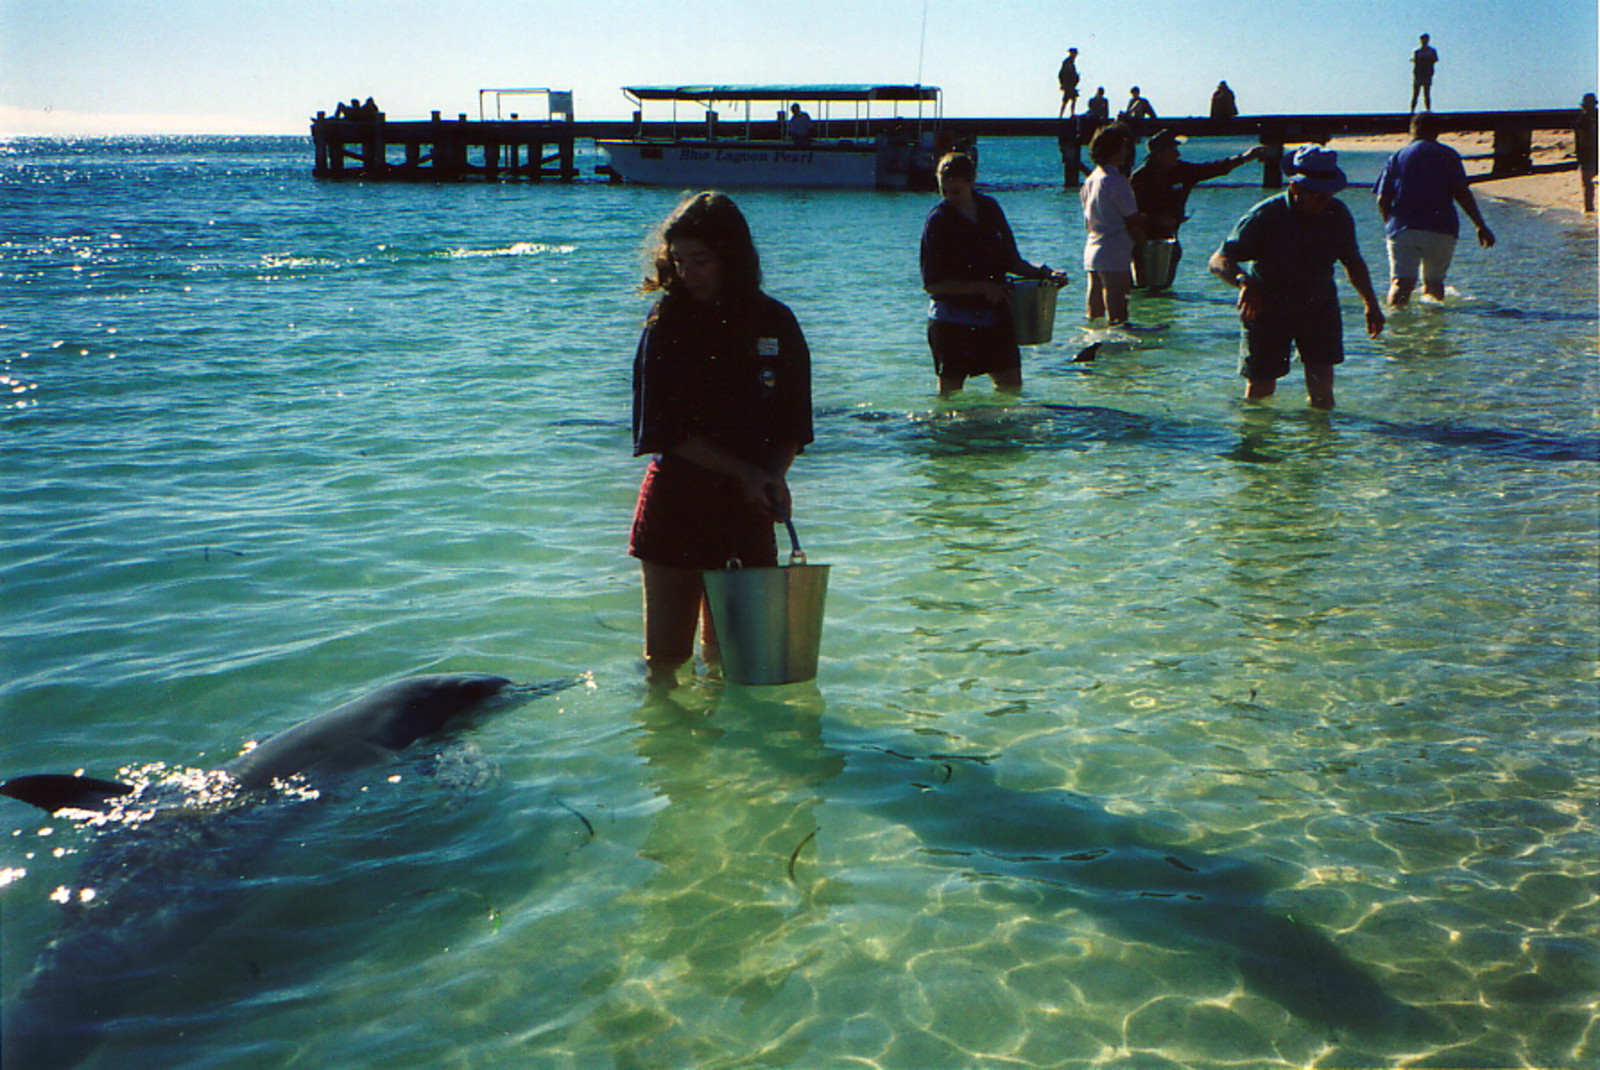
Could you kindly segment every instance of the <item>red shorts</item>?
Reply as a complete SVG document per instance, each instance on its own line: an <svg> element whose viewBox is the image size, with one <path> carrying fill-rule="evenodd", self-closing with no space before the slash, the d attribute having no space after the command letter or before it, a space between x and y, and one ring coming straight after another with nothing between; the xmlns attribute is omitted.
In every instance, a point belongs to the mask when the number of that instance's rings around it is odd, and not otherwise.
<svg viewBox="0 0 1600 1070"><path fill-rule="evenodd" d="M774 523L745 502L742 488L737 480L680 459L654 459L641 484L630 540L629 554L651 563L698 570L723 568L732 556L748 567L769 567L777 564Z"/></svg>

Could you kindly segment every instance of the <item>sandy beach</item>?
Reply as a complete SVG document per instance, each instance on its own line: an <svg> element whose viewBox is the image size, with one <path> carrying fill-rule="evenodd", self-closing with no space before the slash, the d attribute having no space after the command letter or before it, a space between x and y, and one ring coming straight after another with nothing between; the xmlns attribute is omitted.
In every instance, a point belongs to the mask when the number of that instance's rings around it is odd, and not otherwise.
<svg viewBox="0 0 1600 1070"><path fill-rule="evenodd" d="M1474 182L1472 188L1477 197L1521 202L1538 210L1583 216L1581 188L1578 173L1574 170ZM1489 172L1493 150L1492 134L1477 134L1448 134L1441 136L1440 141L1456 149L1464 158L1469 176ZM1532 156L1534 164L1549 164L1574 159L1574 139L1571 131L1541 131L1534 134ZM1397 134L1357 138L1335 138L1328 143L1332 149L1349 151L1395 151L1407 143L1409 137Z"/></svg>

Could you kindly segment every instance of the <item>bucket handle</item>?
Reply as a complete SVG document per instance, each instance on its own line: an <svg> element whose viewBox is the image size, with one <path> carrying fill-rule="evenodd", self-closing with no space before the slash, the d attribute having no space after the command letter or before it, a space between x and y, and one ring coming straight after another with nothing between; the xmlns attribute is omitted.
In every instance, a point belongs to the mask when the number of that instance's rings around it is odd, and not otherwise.
<svg viewBox="0 0 1600 1070"><path fill-rule="evenodd" d="M806 556L800 545L797 532L790 517L786 516L782 519L786 527L791 543L791 549L789 565L806 565ZM731 570L742 568L742 561L735 555L728 557L724 568Z"/></svg>
<svg viewBox="0 0 1600 1070"><path fill-rule="evenodd" d="M783 517L791 543L790 565L804 565L807 557L801 547L795 527L790 516Z"/></svg>

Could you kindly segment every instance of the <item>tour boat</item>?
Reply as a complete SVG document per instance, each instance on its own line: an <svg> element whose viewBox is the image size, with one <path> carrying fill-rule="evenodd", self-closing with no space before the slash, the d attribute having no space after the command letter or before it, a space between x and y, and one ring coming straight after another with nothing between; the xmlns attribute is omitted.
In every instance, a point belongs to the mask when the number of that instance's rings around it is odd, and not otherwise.
<svg viewBox="0 0 1600 1070"><path fill-rule="evenodd" d="M608 157L612 178L632 183L690 188L758 186L932 190L941 108L940 89L921 85L629 86L622 91L634 105L634 137L597 142ZM645 104L671 105L670 121L644 122ZM717 111L719 105L742 106L742 115L727 118ZM702 109L692 119L679 119L680 105ZM757 115L760 105L774 110Z"/></svg>

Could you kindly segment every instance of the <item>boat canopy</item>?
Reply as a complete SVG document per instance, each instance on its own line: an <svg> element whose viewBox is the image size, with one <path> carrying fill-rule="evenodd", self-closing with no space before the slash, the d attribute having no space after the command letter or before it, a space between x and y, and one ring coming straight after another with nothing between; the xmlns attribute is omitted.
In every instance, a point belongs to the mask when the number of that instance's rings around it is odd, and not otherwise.
<svg viewBox="0 0 1600 1070"><path fill-rule="evenodd" d="M636 102L652 101L697 102L709 105L713 102L793 101L820 102L929 102L939 100L939 87L916 85L817 84L792 84L788 85L702 85L625 87L622 92Z"/></svg>

